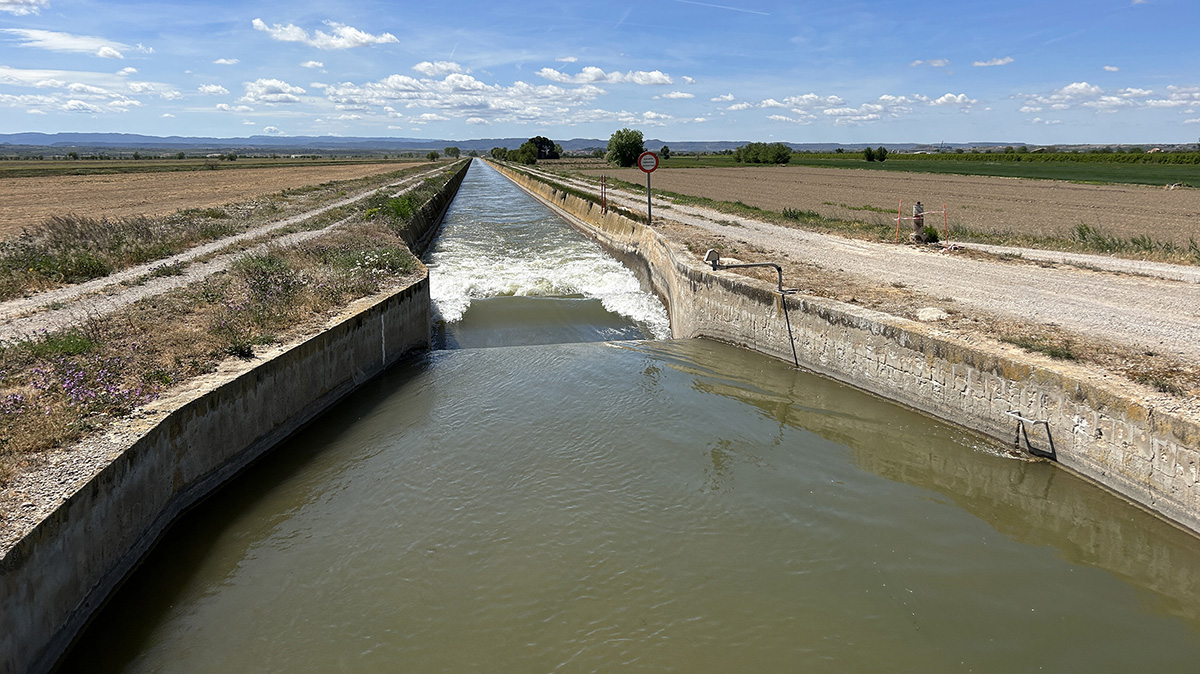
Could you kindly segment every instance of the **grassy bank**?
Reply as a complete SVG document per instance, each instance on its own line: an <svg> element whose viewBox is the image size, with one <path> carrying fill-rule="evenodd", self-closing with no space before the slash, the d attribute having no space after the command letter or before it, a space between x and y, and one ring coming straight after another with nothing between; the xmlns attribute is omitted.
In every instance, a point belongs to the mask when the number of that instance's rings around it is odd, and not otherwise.
<svg viewBox="0 0 1200 674"><path fill-rule="evenodd" d="M425 206L454 174L445 170L399 198L382 192L360 203L350 221L318 237L290 246L271 246L263 251L244 254L228 269L189 286L140 301L120 313L89 319L61 331L44 333L0 348L0 486L17 472L37 463L39 454L53 448L67 446L104 427L180 383L213 369L225 358L251 358L260 346L283 342L316 328L352 300L409 283L422 268L405 243L413 220L423 216Z"/></svg>

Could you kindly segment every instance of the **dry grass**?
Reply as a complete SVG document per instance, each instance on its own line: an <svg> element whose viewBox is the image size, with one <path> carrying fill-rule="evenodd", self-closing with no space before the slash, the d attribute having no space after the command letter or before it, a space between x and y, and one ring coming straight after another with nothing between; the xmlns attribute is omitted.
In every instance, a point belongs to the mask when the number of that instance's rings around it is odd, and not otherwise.
<svg viewBox="0 0 1200 674"><path fill-rule="evenodd" d="M803 167L748 167L660 170L651 176L654 189L777 215L786 212L811 213L832 223L858 223L857 235L886 239L895 228L894 218L902 198L907 216L916 200L922 200L927 211L941 210L942 203L947 205L951 239L1076 251L1108 253L1200 265L1200 225L1193 214L1200 212L1200 189L1171 190L1135 185L1087 185L1058 181L901 173ZM580 170L592 178L603 173L644 190L645 176L637 169ZM927 223L942 228L942 216L927 216Z"/></svg>
<svg viewBox="0 0 1200 674"><path fill-rule="evenodd" d="M97 217L73 215L53 215L36 227L29 228L20 236L0 242L0 300L105 276L121 269L173 255L196 245L237 234L379 184L396 180L424 167L421 165L364 178L289 189L249 201L220 207L191 208L164 216ZM316 222L327 223L334 213Z"/></svg>
<svg viewBox="0 0 1200 674"><path fill-rule="evenodd" d="M6 205L0 213L0 239L16 235L24 229L35 227L50 217L77 214L99 219L166 215L183 209L217 207L262 195L322 183L363 179L421 165L412 162L280 167L262 168L235 162L223 165L221 171L192 171L177 173L137 173L106 175L73 175L0 179L0 202Z"/></svg>
<svg viewBox="0 0 1200 674"><path fill-rule="evenodd" d="M382 194L363 203L356 220L326 234L292 246L276 246L240 258L227 272L216 274L187 287L141 301L124 311L0 348L0 486L17 472L37 463L40 452L70 444L125 415L179 383L214 369L221 360L231 357L252 358L260 345L283 342L313 329L350 301L410 282L422 268L404 242L410 224L445 181L445 175L398 199Z"/></svg>

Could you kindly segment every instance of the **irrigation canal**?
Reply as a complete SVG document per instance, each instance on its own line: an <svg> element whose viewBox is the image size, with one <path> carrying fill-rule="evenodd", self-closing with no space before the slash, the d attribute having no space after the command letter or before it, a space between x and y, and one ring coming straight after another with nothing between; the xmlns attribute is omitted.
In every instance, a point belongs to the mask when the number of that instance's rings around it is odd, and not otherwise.
<svg viewBox="0 0 1200 674"><path fill-rule="evenodd" d="M441 348L380 376L180 522L83 636L63 670L97 672L552 672L866 672L1193 671L1200 658L1200 541L1050 464L1020 461L957 429L753 353L701 340L668 340L665 310L622 267L494 171L476 161L429 257Z"/></svg>

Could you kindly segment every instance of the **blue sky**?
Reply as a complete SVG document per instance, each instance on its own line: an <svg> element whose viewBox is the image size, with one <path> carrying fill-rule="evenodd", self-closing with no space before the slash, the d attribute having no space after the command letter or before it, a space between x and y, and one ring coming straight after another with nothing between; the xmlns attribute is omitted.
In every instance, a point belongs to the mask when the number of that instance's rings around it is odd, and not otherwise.
<svg viewBox="0 0 1200 674"><path fill-rule="evenodd" d="M389 136L452 139L546 136L556 139L606 138L617 128L632 127L659 139L869 143L907 142L1142 143L1196 142L1200 132L1200 4L1196 0L880 1L662 0L391 2L161 2L73 0L0 0L0 131L101 132L230 137L257 135Z"/></svg>

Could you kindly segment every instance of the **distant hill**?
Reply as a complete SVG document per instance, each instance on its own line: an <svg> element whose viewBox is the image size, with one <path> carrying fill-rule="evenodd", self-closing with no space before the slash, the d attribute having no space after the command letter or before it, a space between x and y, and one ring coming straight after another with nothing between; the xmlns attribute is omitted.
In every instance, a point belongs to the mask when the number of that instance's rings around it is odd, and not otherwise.
<svg viewBox="0 0 1200 674"><path fill-rule="evenodd" d="M430 151L455 146L466 152L473 150L484 154L495 147L517 148L529 138L495 138L464 140L424 139L397 137L274 136L254 136L243 138L184 137L180 136L161 137L118 133L29 133L0 134L0 147L27 151L41 147L54 152L138 151L241 152L335 152L344 153ZM734 149L750 141L665 141L657 139L646 139L645 148L656 151L666 144L675 152L717 152ZM847 151L858 151L869 146L874 147L881 144L855 143L786 143L795 150L829 152L841 148ZM606 148L608 140L577 138L568 140L555 140L568 152L580 152ZM940 145L910 143L882 143L891 151L936 150ZM980 142L959 144L944 144L945 148L1022 145L1014 142Z"/></svg>

